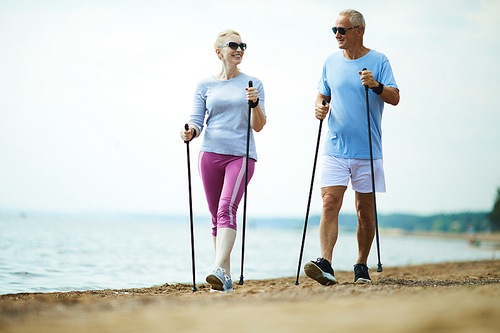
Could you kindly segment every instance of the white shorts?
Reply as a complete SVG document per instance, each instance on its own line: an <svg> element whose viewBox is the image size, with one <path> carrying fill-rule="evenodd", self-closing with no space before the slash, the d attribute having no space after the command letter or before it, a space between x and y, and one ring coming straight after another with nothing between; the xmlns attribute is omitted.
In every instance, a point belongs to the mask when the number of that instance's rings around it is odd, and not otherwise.
<svg viewBox="0 0 500 333"><path fill-rule="evenodd" d="M323 155L323 167L320 185L321 185L321 188L333 186L348 186L350 178L352 185L352 189L357 192L364 193L372 193L371 167L369 159L351 159L339 158L328 155ZM374 159L374 168L376 192L386 192L385 178L382 159Z"/></svg>

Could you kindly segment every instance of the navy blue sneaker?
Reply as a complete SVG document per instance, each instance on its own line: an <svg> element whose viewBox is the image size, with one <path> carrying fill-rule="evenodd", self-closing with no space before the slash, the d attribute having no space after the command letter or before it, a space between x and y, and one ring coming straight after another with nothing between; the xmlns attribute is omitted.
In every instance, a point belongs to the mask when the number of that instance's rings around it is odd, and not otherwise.
<svg viewBox="0 0 500 333"><path fill-rule="evenodd" d="M334 276L334 271L331 265L327 259L319 258L315 261L311 261L305 264L304 269L307 276L323 285L328 286L333 285L338 283Z"/></svg>
<svg viewBox="0 0 500 333"><path fill-rule="evenodd" d="M354 282L357 283L367 283L371 282L371 280L368 272L369 268L365 264L361 263L354 265L354 271L355 275Z"/></svg>

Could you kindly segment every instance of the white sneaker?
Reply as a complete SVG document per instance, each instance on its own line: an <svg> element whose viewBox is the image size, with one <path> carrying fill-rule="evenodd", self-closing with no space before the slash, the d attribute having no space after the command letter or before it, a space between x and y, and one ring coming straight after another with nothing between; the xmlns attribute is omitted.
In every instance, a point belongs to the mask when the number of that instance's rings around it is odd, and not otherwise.
<svg viewBox="0 0 500 333"><path fill-rule="evenodd" d="M229 292L233 291L233 283L231 278L226 274L224 269L218 266L206 277L206 282L211 285L211 292Z"/></svg>

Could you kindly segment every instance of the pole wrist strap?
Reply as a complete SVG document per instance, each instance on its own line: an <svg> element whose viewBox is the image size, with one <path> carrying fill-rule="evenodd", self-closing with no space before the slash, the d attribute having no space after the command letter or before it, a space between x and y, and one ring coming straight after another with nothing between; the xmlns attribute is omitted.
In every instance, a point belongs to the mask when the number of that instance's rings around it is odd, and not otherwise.
<svg viewBox="0 0 500 333"><path fill-rule="evenodd" d="M377 87L371 88L370 89L378 95L380 95L382 93L384 85L383 84L379 82L379 85Z"/></svg>
<svg viewBox="0 0 500 333"><path fill-rule="evenodd" d="M249 106L252 108L254 108L258 106L259 102L259 98L257 98L256 102L249 101Z"/></svg>

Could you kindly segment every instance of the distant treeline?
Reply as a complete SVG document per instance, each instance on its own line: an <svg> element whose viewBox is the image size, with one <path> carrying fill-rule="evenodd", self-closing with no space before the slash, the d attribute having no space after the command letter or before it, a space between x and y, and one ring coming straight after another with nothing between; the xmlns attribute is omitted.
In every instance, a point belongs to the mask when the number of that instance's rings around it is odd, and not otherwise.
<svg viewBox="0 0 500 333"><path fill-rule="evenodd" d="M441 214L426 216L407 214L378 214L379 228L396 228L408 231L427 231L458 232L499 230L496 226L492 226L489 217L490 212L463 212L465 213ZM64 219L97 220L107 221L112 220L117 221L138 220L176 223L189 221L189 217L180 215L146 214L102 213L78 213L80 214L45 212L22 212L11 210L0 210L0 221L6 221L30 218L45 220L54 218L60 220ZM304 229L304 218L258 218L248 217L248 228L261 227L295 228ZM355 214L341 214L339 218L339 228L346 230L357 230L357 218ZM318 226L320 221L320 215L311 215L308 219L308 226ZM194 223L206 223L211 219L207 216L196 215Z"/></svg>
<svg viewBox="0 0 500 333"><path fill-rule="evenodd" d="M395 228L402 229L406 231L434 231L449 232L486 231L490 229L490 223L488 219L488 212L477 213L465 212L466 213L440 214L425 216L406 214L396 214L378 215L379 228ZM288 219L270 218L268 219L249 219L249 227L254 226L261 226L303 228L304 224L304 219L298 219L292 218ZM340 214L339 219L339 228L350 230L355 230L357 226L357 218L355 214ZM319 225L320 215L314 215L309 217L308 222L308 226L315 226Z"/></svg>
<svg viewBox="0 0 500 333"><path fill-rule="evenodd" d="M431 231L452 232L483 231L489 230L490 225L487 212L480 213L464 212L466 213L440 214L428 216L423 216L403 214L399 214L381 215L379 218L379 226L382 228L400 228L409 231Z"/></svg>

